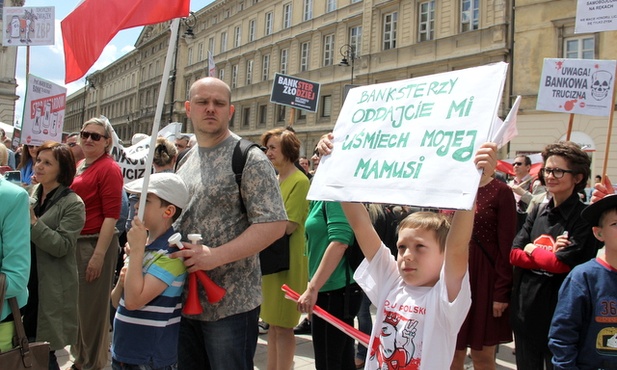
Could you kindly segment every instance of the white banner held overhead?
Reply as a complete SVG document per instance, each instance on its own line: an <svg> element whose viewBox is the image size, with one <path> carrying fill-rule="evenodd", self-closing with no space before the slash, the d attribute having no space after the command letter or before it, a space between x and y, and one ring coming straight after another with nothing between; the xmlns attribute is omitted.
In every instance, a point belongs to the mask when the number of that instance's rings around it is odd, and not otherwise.
<svg viewBox="0 0 617 370"><path fill-rule="evenodd" d="M40 146L44 141L51 140L61 143L66 104L66 88L49 81L30 74L27 76L26 91L26 95L22 122L21 143L23 144Z"/></svg>
<svg viewBox="0 0 617 370"><path fill-rule="evenodd" d="M612 109L612 99L616 66L616 60L558 59L545 58L539 89L536 109L562 113L583 114L597 116L608 116Z"/></svg>
<svg viewBox="0 0 617 370"><path fill-rule="evenodd" d="M472 208L480 177L473 160L477 148L491 136L491 130L500 105L508 64L501 62L490 65L394 82L358 87L351 90L342 108L334 130L334 149L331 155L322 157L307 198L315 200L352 201L403 204L439 208L468 209Z"/></svg>
<svg viewBox="0 0 617 370"><path fill-rule="evenodd" d="M3 10L3 30L2 46L25 46L54 45L55 17L55 9L52 5L48 7L5 7Z"/></svg>
<svg viewBox="0 0 617 370"><path fill-rule="evenodd" d="M577 5L575 29L575 33L588 33L604 31L617 30L617 0L578 0Z"/></svg>

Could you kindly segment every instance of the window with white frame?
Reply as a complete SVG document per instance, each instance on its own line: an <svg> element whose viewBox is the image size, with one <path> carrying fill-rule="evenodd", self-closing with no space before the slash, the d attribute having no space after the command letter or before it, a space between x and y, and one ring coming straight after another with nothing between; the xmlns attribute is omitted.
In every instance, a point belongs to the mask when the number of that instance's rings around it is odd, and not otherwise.
<svg viewBox="0 0 617 370"><path fill-rule="evenodd" d="M238 66L237 64L232 66L231 86L231 88L236 88L237 86L238 70Z"/></svg>
<svg viewBox="0 0 617 370"><path fill-rule="evenodd" d="M269 12L265 14L265 34L266 36L272 34L273 30L273 13L271 12Z"/></svg>
<svg viewBox="0 0 617 370"><path fill-rule="evenodd" d="M288 49L283 49L281 50L280 59L280 70L281 74L286 74L288 70Z"/></svg>
<svg viewBox="0 0 617 370"><path fill-rule="evenodd" d="M479 14L480 0L461 0L461 32L476 30L479 28Z"/></svg>
<svg viewBox="0 0 617 370"><path fill-rule="evenodd" d="M326 0L326 13L335 11L336 9L336 0Z"/></svg>
<svg viewBox="0 0 617 370"><path fill-rule="evenodd" d="M249 21L248 34L248 41L251 42L255 40L255 28L256 22L254 19Z"/></svg>
<svg viewBox="0 0 617 370"><path fill-rule="evenodd" d="M312 19L312 12L313 4L313 0L304 0L303 11L303 21L307 21L311 19Z"/></svg>
<svg viewBox="0 0 617 370"><path fill-rule="evenodd" d="M434 36L434 8L435 4L434 0L419 3L418 8L418 42L433 40Z"/></svg>
<svg viewBox="0 0 617 370"><path fill-rule="evenodd" d="M564 39L563 53L565 58L586 59L595 59L595 40L594 36L586 35L582 35L584 36L570 37Z"/></svg>
<svg viewBox="0 0 617 370"><path fill-rule="evenodd" d="M388 13L383 15L383 50L387 50L396 48L396 37L397 21L398 13L396 12Z"/></svg>
<svg viewBox="0 0 617 370"><path fill-rule="evenodd" d="M199 43L198 46L197 60L198 62L203 60L204 58L204 56L203 43Z"/></svg>
<svg viewBox="0 0 617 370"><path fill-rule="evenodd" d="M277 117L277 121L280 122L284 122L286 119L286 106L282 105L277 105L277 111L278 109Z"/></svg>
<svg viewBox="0 0 617 370"><path fill-rule="evenodd" d="M291 27L292 13L292 3L288 3L284 5L283 6L283 23L282 28L285 29Z"/></svg>
<svg viewBox="0 0 617 370"><path fill-rule="evenodd" d="M218 74L218 78L223 81L225 80L225 70L226 69L223 68L219 69Z"/></svg>
<svg viewBox="0 0 617 370"><path fill-rule="evenodd" d="M253 70L253 60L248 60L246 66L246 85L248 85L252 84Z"/></svg>
<svg viewBox="0 0 617 370"><path fill-rule="evenodd" d="M220 48L221 52L226 52L227 50L227 32L223 32L221 33L220 44Z"/></svg>
<svg viewBox="0 0 617 370"><path fill-rule="evenodd" d="M332 102L331 95L325 95L327 96L322 96L321 113L321 118L326 118L331 116L331 111L332 105L331 107Z"/></svg>
<svg viewBox="0 0 617 370"><path fill-rule="evenodd" d="M208 50L213 53L214 53L214 41L215 43L214 37L210 37L208 40Z"/></svg>
<svg viewBox="0 0 617 370"><path fill-rule="evenodd" d="M269 79L269 75L270 71L269 72L270 64L270 54L267 54L262 56L262 81L266 81Z"/></svg>
<svg viewBox="0 0 617 370"><path fill-rule="evenodd" d="M236 26L234 29L234 47L238 48L241 44L241 28L240 26Z"/></svg>
<svg viewBox="0 0 617 370"><path fill-rule="evenodd" d="M349 44L353 49L355 53L356 58L357 57L361 55L362 33L362 26L354 26L356 27L351 27L349 30Z"/></svg>
<svg viewBox="0 0 617 370"><path fill-rule="evenodd" d="M328 35L324 36L323 49L323 66L328 66L333 65L334 57L334 34L330 34L332 35Z"/></svg>
<svg viewBox="0 0 617 370"><path fill-rule="evenodd" d="M310 42L305 42L301 44L301 56L300 67L300 71L307 71L309 66L309 65L309 64Z"/></svg>

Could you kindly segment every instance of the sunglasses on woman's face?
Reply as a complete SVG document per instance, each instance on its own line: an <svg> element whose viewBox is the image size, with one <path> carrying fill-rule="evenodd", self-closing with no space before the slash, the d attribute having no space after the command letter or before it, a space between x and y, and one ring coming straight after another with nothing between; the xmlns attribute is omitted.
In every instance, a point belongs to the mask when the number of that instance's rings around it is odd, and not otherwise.
<svg viewBox="0 0 617 370"><path fill-rule="evenodd" d="M81 138L85 140L89 138L90 138L94 141L98 141L102 139L100 138L104 138L106 139L109 137L101 134L84 131L81 131L80 134Z"/></svg>

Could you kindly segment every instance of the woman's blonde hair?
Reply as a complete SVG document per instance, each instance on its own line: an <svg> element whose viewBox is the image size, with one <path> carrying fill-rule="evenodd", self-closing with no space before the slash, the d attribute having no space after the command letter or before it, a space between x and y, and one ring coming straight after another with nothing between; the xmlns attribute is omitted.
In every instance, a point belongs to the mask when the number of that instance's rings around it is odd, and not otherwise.
<svg viewBox="0 0 617 370"><path fill-rule="evenodd" d="M8 164L8 151L6 146L2 143L0 143L0 166L7 166Z"/></svg>
<svg viewBox="0 0 617 370"><path fill-rule="evenodd" d="M89 125L97 125L104 128L106 134L106 139L110 139L109 144L105 148L106 153L109 154L113 145L113 129L109 121L104 117L99 118L92 118L85 122L82 127L82 131ZM80 140L81 142L81 135Z"/></svg>
<svg viewBox="0 0 617 370"><path fill-rule="evenodd" d="M163 137L158 137L156 143L153 159L153 163L159 167L163 167L171 164L178 153L177 149L173 143Z"/></svg>

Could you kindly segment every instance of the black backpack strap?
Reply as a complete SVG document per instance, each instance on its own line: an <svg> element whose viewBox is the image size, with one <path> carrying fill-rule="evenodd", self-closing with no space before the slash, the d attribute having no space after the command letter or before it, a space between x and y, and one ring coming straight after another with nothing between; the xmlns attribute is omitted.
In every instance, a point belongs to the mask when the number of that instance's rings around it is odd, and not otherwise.
<svg viewBox="0 0 617 370"><path fill-rule="evenodd" d="M242 179L242 175L247 159L249 150L253 147L259 147L259 145L248 140L244 139L240 139L235 146L232 158L232 169L234 173L236 183L237 183L240 196L240 200L242 213L246 213L246 208L242 197L241 186Z"/></svg>

